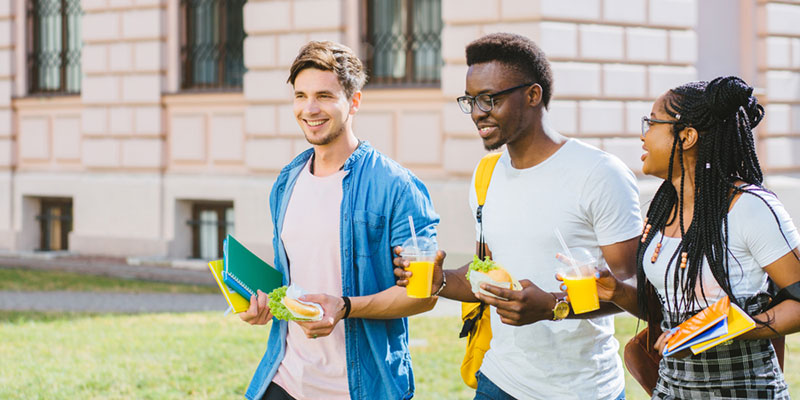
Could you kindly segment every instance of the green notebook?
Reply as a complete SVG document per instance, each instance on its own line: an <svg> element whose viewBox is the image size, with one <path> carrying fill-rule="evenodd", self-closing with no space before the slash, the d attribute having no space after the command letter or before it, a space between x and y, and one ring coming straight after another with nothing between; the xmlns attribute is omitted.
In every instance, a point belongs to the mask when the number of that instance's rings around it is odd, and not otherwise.
<svg viewBox="0 0 800 400"><path fill-rule="evenodd" d="M223 282L249 301L250 297L256 294L257 289L267 293L283 285L283 274L251 252L229 234L224 241L224 261Z"/></svg>

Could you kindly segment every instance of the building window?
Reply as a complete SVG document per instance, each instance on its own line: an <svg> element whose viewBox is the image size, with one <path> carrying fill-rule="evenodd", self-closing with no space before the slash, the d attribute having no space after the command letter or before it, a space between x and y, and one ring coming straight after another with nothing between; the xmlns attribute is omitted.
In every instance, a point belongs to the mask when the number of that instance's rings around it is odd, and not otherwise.
<svg viewBox="0 0 800 400"><path fill-rule="evenodd" d="M29 84L29 94L76 94L80 92L81 78L81 0L28 0L26 13L27 21L26 33L28 54L27 65Z"/></svg>
<svg viewBox="0 0 800 400"><path fill-rule="evenodd" d="M229 202L205 202L201 203L194 203L192 207L192 219L187 222L192 228L193 251L192 252L193 257L208 260L221 258L223 254L223 242L228 234L234 234L234 219L233 204Z"/></svg>
<svg viewBox="0 0 800 400"><path fill-rule="evenodd" d="M68 250L68 236L72 229L72 199L50 198L41 199L41 209L40 214L35 217L39 221L41 234L39 251Z"/></svg>
<svg viewBox="0 0 800 400"><path fill-rule="evenodd" d="M202 90L215 89L241 89L243 75L245 71L243 59L243 42L245 35L243 27L243 6L246 0L180 0L181 36L182 89L187 90L198 89Z"/></svg>
<svg viewBox="0 0 800 400"><path fill-rule="evenodd" d="M365 2L366 26L364 45L367 66L370 78L369 82L373 85L438 86L440 81L440 73L442 65L441 54L441 32L442 28L441 7L441 0L362 0Z"/></svg>

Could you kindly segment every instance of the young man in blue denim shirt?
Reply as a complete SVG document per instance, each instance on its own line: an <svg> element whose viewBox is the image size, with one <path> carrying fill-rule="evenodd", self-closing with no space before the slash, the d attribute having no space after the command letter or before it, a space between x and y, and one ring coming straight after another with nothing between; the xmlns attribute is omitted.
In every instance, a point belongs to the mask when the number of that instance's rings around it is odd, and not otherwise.
<svg viewBox="0 0 800 400"><path fill-rule="evenodd" d="M413 299L406 296L405 289L395 286L391 249L411 236L408 217L412 217L419 236L434 237L439 220L425 186L410 172L357 138L352 130L352 121L361 103L361 89L366 80L361 62L349 48L333 42L311 42L301 49L292 66L288 82L294 86L294 115L312 148L302 153L281 171L271 191L270 207L274 229L275 267L284 274L284 284L299 284L311 294L302 299L321 304L324 310L323 320L315 322L273 321L266 351L246 393L247 399L340 398L365 399L409 399L415 394L408 344L407 316L431 310L436 298ZM250 299L251 308L239 316L249 324L262 325L272 320L266 294L260 292Z"/></svg>

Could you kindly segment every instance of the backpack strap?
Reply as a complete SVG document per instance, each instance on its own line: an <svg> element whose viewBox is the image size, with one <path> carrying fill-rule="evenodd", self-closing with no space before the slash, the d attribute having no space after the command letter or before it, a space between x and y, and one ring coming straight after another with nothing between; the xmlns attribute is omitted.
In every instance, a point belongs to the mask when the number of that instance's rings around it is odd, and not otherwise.
<svg viewBox="0 0 800 400"><path fill-rule="evenodd" d="M482 208L484 204L494 169L502 153L490 153L481 158L476 171L474 184L476 191L478 205L476 211L476 219L480 227L480 231L478 251L478 257L482 260L486 257L482 221ZM477 307L477 312L469 318L465 319L460 337L464 337L469 333L473 331L475 325L483 316L483 312L486 308L486 304L482 302Z"/></svg>
<svg viewBox="0 0 800 400"><path fill-rule="evenodd" d="M474 184L475 186L479 206L481 206L485 203L485 199L494 169L502 153L489 153L482 158L479 163L476 171Z"/></svg>
<svg viewBox="0 0 800 400"><path fill-rule="evenodd" d="M478 254L479 258L483 260L485 256L482 222L482 208L484 204L493 172L494 169L502 153L489 153L481 159L476 170L474 184L476 191L478 206L476 210L476 219L480 227L480 234Z"/></svg>

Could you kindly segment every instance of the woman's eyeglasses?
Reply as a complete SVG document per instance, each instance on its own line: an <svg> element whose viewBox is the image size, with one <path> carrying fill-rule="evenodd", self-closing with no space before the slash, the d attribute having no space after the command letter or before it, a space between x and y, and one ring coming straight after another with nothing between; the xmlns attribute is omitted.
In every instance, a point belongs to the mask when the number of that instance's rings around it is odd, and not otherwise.
<svg viewBox="0 0 800 400"><path fill-rule="evenodd" d="M674 120L662 120L658 119L650 118L644 115L641 120L642 137L645 137L647 132L653 124L657 124L659 123L675 125L681 122L680 121Z"/></svg>

